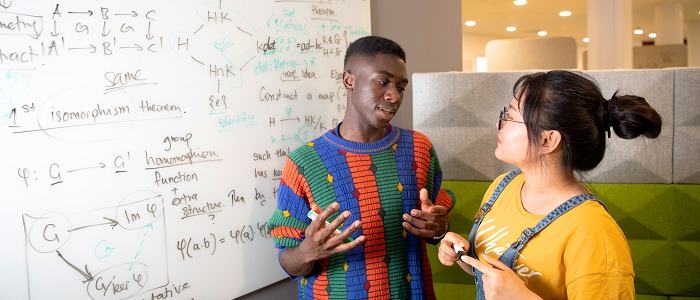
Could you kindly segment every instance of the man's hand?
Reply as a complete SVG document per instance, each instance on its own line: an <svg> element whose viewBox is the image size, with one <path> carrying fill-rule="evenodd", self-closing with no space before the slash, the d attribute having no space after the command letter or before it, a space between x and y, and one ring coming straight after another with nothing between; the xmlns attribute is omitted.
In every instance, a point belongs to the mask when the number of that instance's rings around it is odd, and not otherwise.
<svg viewBox="0 0 700 300"><path fill-rule="evenodd" d="M312 204L312 210L316 211L319 215L307 228L305 233L306 237L299 247L306 257L306 261L314 261L329 257L335 254L349 251L361 244L365 238L362 236L355 240L349 243L343 244L346 239L362 226L360 220L356 220L350 227L344 229L339 236L331 236L334 230L342 225L351 215L350 211L345 211L337 218L326 227L325 222L329 216L339 208L339 203L334 203L322 211L318 205Z"/></svg>
<svg viewBox="0 0 700 300"><path fill-rule="evenodd" d="M343 243L348 237L361 227L361 223L358 219L350 226L344 229L340 235L332 236L333 231L342 225L352 214L348 211L344 212L326 227L325 222L330 215L336 211L339 207L339 203L334 203L322 211L318 205L312 204L311 209L320 215L306 228L304 241L297 247L291 248L284 250L280 257L280 262L286 271L293 276L301 276L309 274L317 260L327 258L335 254L349 251L366 241L366 236L361 236L349 243Z"/></svg>
<svg viewBox="0 0 700 300"><path fill-rule="evenodd" d="M438 205L434 205L428 198L428 190L424 188L420 190L421 210L415 209L411 211L411 215L404 214L403 219L407 222L403 222L403 228L417 236L431 239L434 237L443 235L447 231L446 224L447 210L445 207Z"/></svg>

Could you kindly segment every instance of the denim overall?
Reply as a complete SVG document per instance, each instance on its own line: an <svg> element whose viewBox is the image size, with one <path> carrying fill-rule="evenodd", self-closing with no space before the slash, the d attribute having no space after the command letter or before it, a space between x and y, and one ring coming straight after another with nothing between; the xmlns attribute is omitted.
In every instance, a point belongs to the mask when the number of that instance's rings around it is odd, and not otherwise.
<svg viewBox="0 0 700 300"><path fill-rule="evenodd" d="M512 269L517 259L519 253L524 247L530 239L563 214L582 203L589 200L596 201L600 203L607 211L607 207L596 196L589 194L580 194L569 199L551 212L532 228L526 228L522 233L518 240L513 243L498 260ZM491 208L503 190L511 181L515 176L521 173L521 171L512 171L503 178L499 183L490 198L488 202L482 205L479 213L474 220L474 224L469 237L470 248L468 255L477 259L475 252L475 238L477 231L485 216ZM477 290L477 300L482 300L486 298L483 289L482 272L472 267L474 273Z"/></svg>

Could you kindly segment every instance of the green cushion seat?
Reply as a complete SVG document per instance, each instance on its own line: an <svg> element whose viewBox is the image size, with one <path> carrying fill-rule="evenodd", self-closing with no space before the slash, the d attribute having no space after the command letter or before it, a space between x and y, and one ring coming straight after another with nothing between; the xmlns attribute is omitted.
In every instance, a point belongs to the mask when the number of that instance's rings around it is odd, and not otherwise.
<svg viewBox="0 0 700 300"><path fill-rule="evenodd" d="M594 183L586 186L606 204L611 214L625 234L631 250L635 273L635 289L638 299L646 300L677 299L700 299L700 185L672 184L624 184ZM443 181L443 188L452 190L456 196L456 205L450 213L450 221L451 231L467 237L471 229L475 215L486 191L491 182L477 181ZM433 271L433 277L436 287L436 295L442 299L474 299L462 294L475 289L473 277L465 273L458 266L446 267L437 260L437 247L428 247L428 253Z"/></svg>

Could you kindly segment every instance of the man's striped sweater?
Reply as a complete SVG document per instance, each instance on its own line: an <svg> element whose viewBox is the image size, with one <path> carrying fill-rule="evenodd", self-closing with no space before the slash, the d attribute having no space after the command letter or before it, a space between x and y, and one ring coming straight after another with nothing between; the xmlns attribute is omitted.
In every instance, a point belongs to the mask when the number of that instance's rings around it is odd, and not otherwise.
<svg viewBox="0 0 700 300"><path fill-rule="evenodd" d="M366 243L347 252L317 261L310 275L296 278L299 282L299 299L434 299L431 271L427 256L425 240L406 231L402 226L404 214L410 214L411 209L420 209L419 190L427 187L430 200L451 210L455 198L451 192L441 189L442 174L438 159L430 141L421 133L390 125L384 138L378 142L363 144L344 140L337 134L338 128L329 131L322 136L291 152L286 161L277 196L277 208L268 223L268 228L280 253L289 247L298 247L305 237L305 230L311 221L307 216L312 202L324 209L334 202L338 202L341 208L327 219L332 222L342 211L350 211L352 215L343 225L342 229L361 219L362 227L352 234L352 239L364 235L367 239Z"/></svg>

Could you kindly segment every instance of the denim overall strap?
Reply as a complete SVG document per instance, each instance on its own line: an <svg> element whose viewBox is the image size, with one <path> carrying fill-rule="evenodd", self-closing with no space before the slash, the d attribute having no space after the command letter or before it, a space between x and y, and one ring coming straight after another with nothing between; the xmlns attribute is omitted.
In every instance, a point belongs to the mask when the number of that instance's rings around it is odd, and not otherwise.
<svg viewBox="0 0 700 300"><path fill-rule="evenodd" d="M522 172L520 171L513 171L508 174L500 181L487 203L483 204L474 220L474 224L470 233L469 240L470 246L468 251L469 256L476 258L476 255L474 251L474 242L477 230L481 224L484 218L504 189L512 180L512 179ZM472 269L475 276L475 281L477 289L477 300L484 300L485 298L483 287L483 283L481 280L482 273L473 267Z"/></svg>
<svg viewBox="0 0 700 300"><path fill-rule="evenodd" d="M499 183L488 201L481 206L479 211L477 215L474 220L474 224L471 231L469 236L470 246L468 252L469 256L476 258L476 256L473 250L473 242L475 238L477 230L481 224L485 216L491 208L500 195L504 189L512 180L512 179L522 172L518 170L516 171L512 171L505 176Z"/></svg>
<svg viewBox="0 0 700 300"><path fill-rule="evenodd" d="M516 242L509 246L505 253L499 257L499 260L507 266L512 269L520 252L533 236L540 232L560 216L586 201L591 200L599 202L607 211L607 207L595 196L590 194L581 194L571 198L552 211L539 222L531 228L526 228ZM469 241L470 243L469 255L474 258L477 258L474 250L476 229L479 227L488 209L484 212L479 215L472 230ZM475 276L477 291L476 300L485 300L485 294L483 289L482 272L472 267L473 272ZM487 204L491 204L486 208L490 209L495 201L494 196L497 198L502 191L501 185L509 175L507 175L498 187ZM512 180L512 176L508 181ZM506 183L502 187L505 187Z"/></svg>
<svg viewBox="0 0 700 300"><path fill-rule="evenodd" d="M518 240L513 243L499 259L503 263L510 268L514 266L519 253L530 240L534 236L544 229L555 220L562 215L577 206L589 200L598 202L607 210L607 208L602 201L592 194L580 194L571 198L552 211L539 222L531 228L526 228L521 234Z"/></svg>

